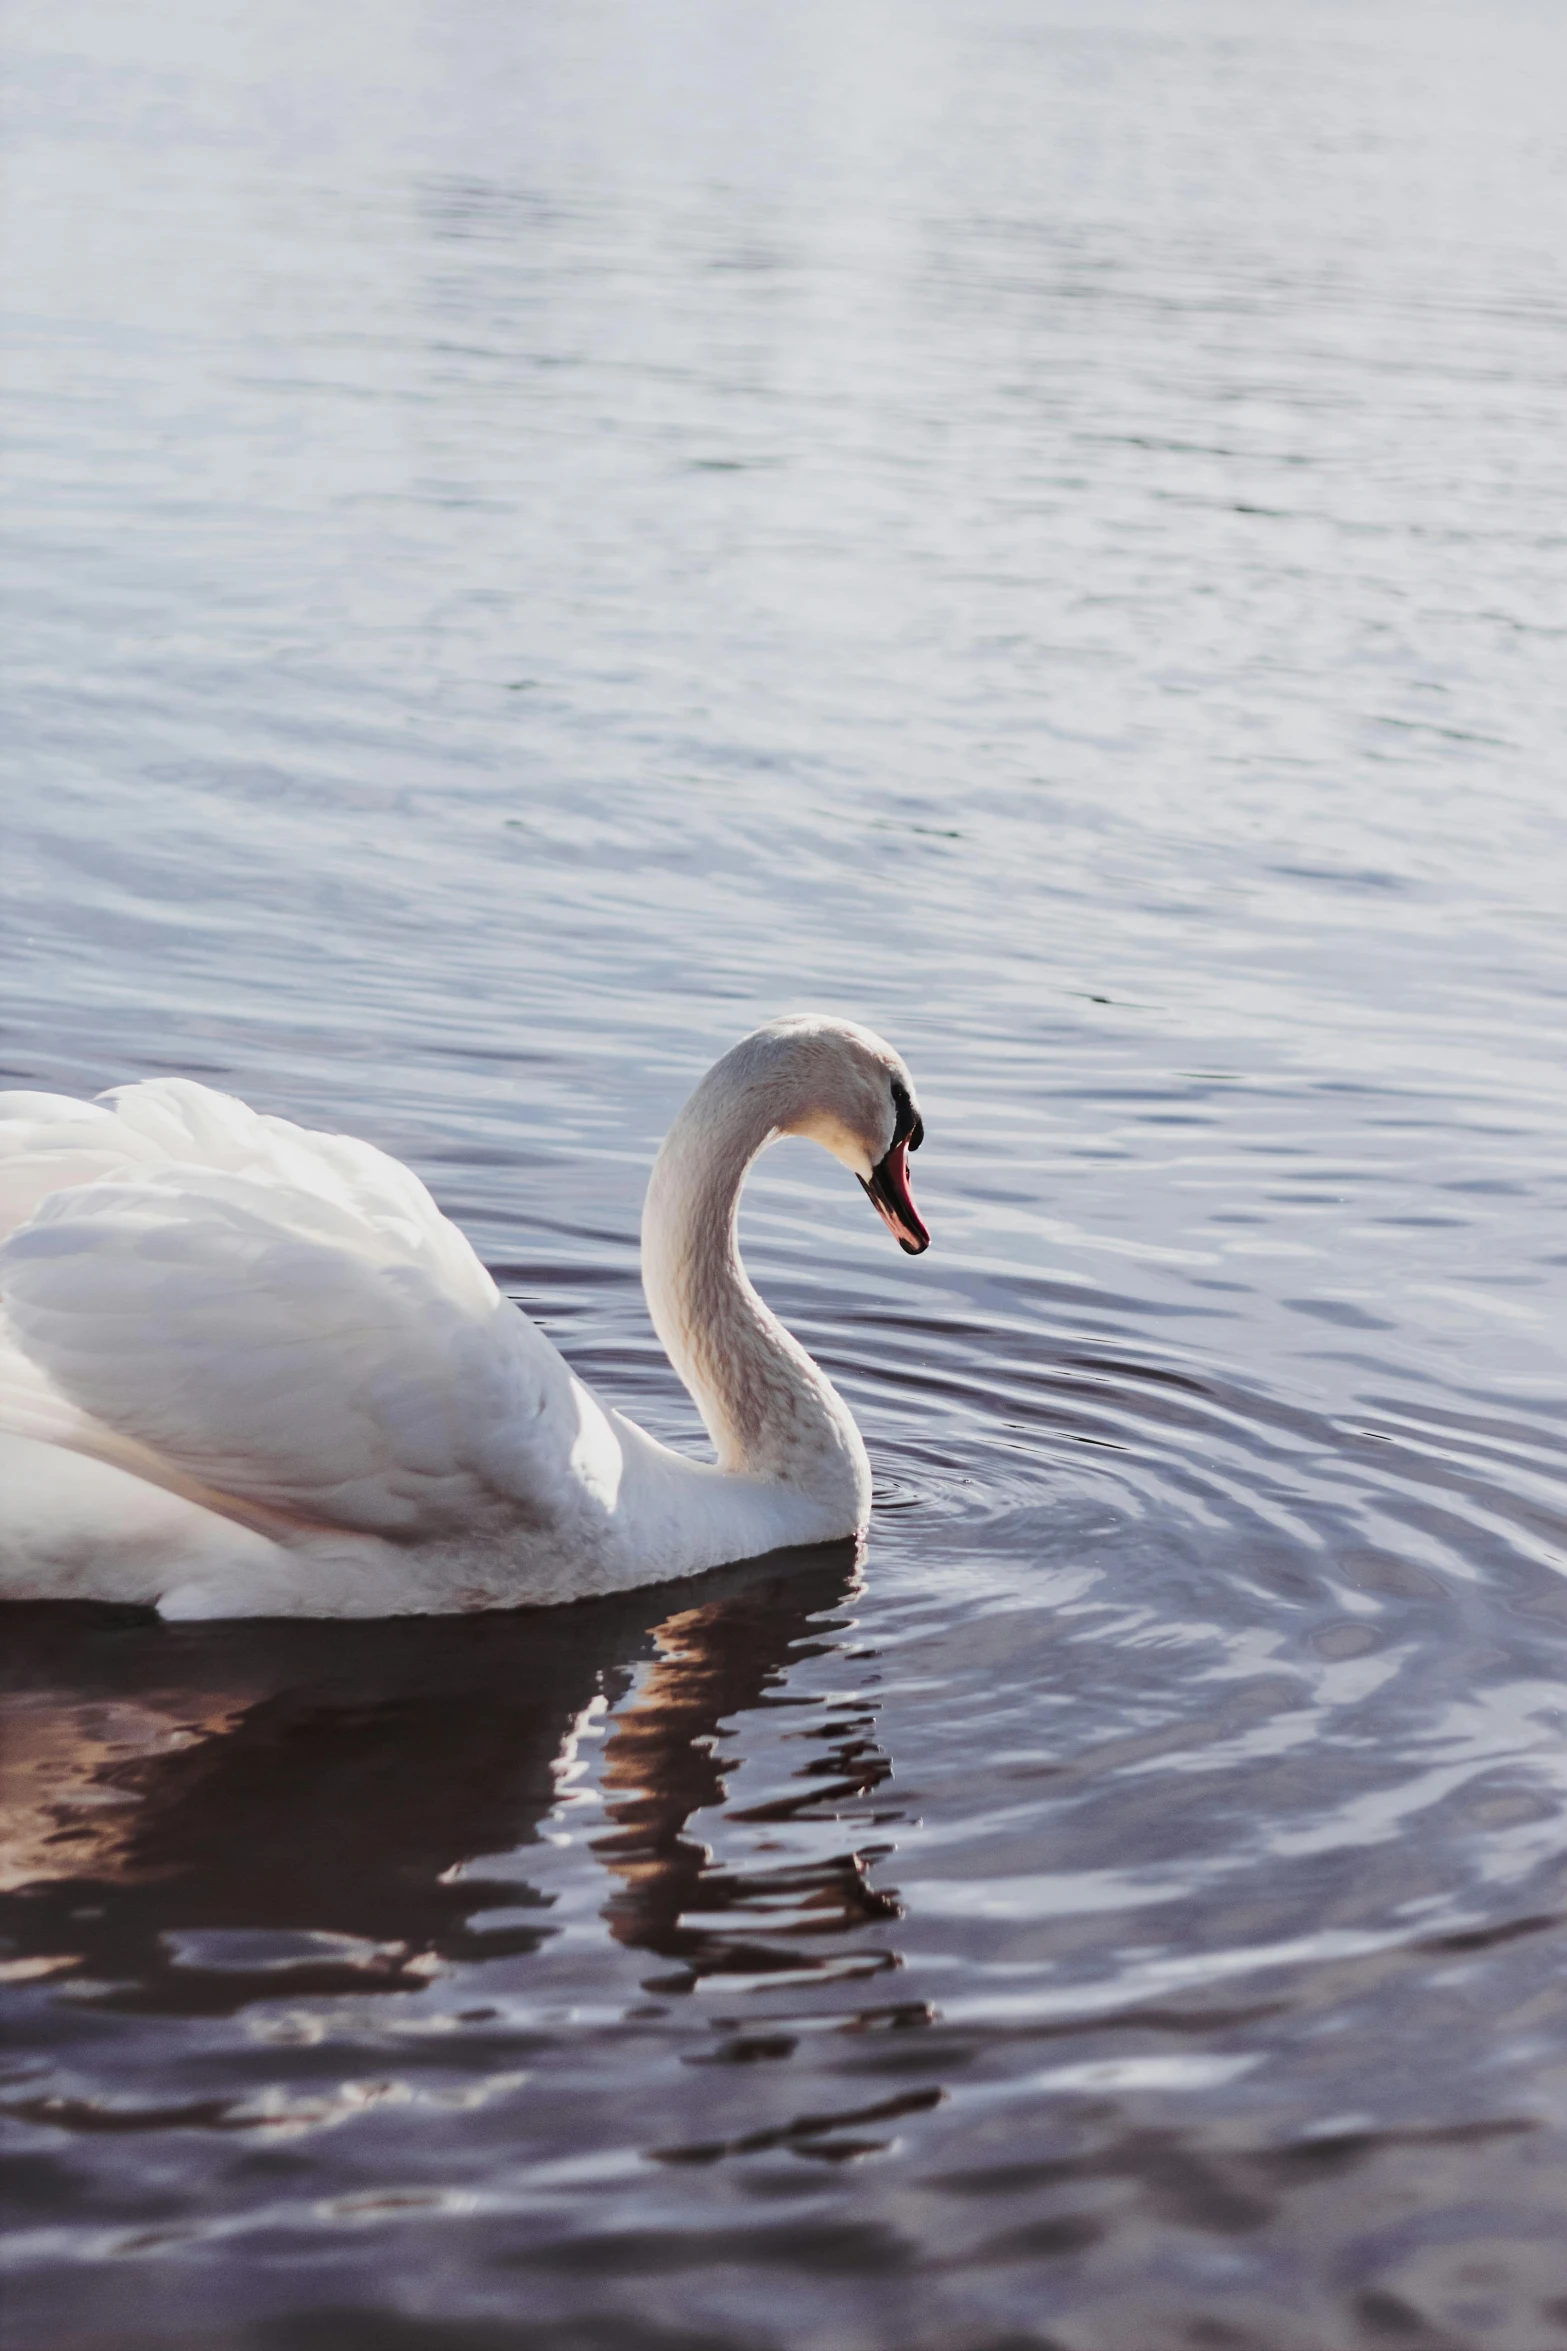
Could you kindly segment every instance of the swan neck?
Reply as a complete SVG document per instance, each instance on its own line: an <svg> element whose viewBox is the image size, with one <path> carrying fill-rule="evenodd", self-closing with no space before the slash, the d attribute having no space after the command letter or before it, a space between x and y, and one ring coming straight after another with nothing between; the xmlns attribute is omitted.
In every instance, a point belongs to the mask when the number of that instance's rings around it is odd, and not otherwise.
<svg viewBox="0 0 1567 2351"><path fill-rule="evenodd" d="M746 1172L763 1147L776 1136L772 1104L761 1087L725 1085L720 1063L686 1104L660 1151L650 1182L643 1222L643 1277L652 1319L672 1363L699 1408L723 1469L806 1490L834 1502L845 1533L864 1525L870 1501L870 1470L854 1420L824 1374L761 1299L745 1272L737 1243L738 1204Z"/></svg>

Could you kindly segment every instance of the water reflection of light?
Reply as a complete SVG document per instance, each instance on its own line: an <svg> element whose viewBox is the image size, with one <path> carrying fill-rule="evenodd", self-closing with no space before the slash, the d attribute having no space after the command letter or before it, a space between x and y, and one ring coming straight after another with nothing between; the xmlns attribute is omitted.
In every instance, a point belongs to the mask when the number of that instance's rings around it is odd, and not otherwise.
<svg viewBox="0 0 1567 2351"><path fill-rule="evenodd" d="M592 1847L619 1882L603 1913L616 1940L683 1963L684 1975L656 1979L658 1990L689 1989L707 1979L733 1977L754 1985L809 1976L874 1973L898 1965L897 1953L863 1940L903 1915L899 1901L870 1882L885 1844L823 1854L776 1834L754 1840L746 1867L731 1866L689 1830L696 1815L719 1812L732 1825L784 1832L791 1822L832 1820L840 1803L864 1803L892 1769L873 1736L874 1703L864 1695L823 1697L821 1717L782 1734L806 1743L779 1793L742 1807L729 1807L728 1776L739 1759L726 1753L736 1719L811 1700L780 1688L794 1653L832 1637L822 1615L825 1594L803 1580L675 1612L654 1631L656 1655L609 1723L598 1781L609 1826ZM801 1948L806 1939L854 1937L850 1951ZM834 1606L853 1596L846 1579L830 1597Z"/></svg>
<svg viewBox="0 0 1567 2351"><path fill-rule="evenodd" d="M115 1783L135 1761L175 1754L222 1732L235 1721L238 1702L213 1692L194 1721L184 1707L174 1712L143 1699L83 1700L74 1692L49 1690L13 1695L6 1703L0 1794L0 1892L48 1880L92 1877L121 1882L129 1872L139 1799L133 1787Z"/></svg>
<svg viewBox="0 0 1567 2351"><path fill-rule="evenodd" d="M899 1909L869 1884L867 1854L780 1858L741 1874L717 1870L686 1824L726 1800L721 1740L737 1717L800 1700L783 1689L797 1657L832 1641L831 1613L850 1593L854 1555L846 1546L704 1578L672 1615L654 1592L565 1611L346 1627L263 1624L184 1630L19 1613L10 1655L0 1807L0 1880L13 1981L68 1970L115 1988L112 2001L218 2015L287 1994L417 1990L446 1965L530 1953L551 1929L530 1851L609 1822L592 1846L617 1883L605 1916L613 1937L708 1972L820 1969L795 1939L881 1926ZM834 1804L870 1794L890 1769L871 1735L869 1702L819 1704L781 1794L742 1816L754 1824L834 1818Z"/></svg>

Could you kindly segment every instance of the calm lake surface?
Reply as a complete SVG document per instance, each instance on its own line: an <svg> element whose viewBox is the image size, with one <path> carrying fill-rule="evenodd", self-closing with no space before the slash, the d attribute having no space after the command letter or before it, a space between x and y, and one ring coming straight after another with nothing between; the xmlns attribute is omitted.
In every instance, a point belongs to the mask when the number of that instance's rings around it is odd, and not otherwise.
<svg viewBox="0 0 1567 2351"><path fill-rule="evenodd" d="M583 1373L672 1442L700 1435L644 1317L635 1231L654 1145L708 1060L776 1010L832 1007L884 1030L921 1082L929 1257L905 1261L837 1168L791 1143L757 1174L743 1220L752 1272L853 1401L879 1472L871 1541L576 1609L424 1624L174 1627L59 1608L8 1611L5 1637L6 2351L1439 2351L1567 2346L1567 129L1567 17L1552 4L713 0L12 2L5 264L9 470L3 1077L74 1092L175 1069L405 1155Z"/></svg>

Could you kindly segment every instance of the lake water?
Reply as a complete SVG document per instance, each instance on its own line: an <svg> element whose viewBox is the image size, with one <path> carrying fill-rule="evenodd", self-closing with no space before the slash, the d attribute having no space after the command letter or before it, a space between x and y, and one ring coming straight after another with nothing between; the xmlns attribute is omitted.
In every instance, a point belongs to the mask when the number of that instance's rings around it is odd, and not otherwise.
<svg viewBox="0 0 1567 2351"><path fill-rule="evenodd" d="M906 1261L830 1162L791 1143L757 1173L743 1221L752 1272L853 1401L879 1473L870 1543L569 1610L425 1624L171 1627L64 1610L12 1610L5 1627L7 2351L1543 2351L1567 2340L1567 143L1567 18L1553 5L1248 0L730 0L12 2L5 290L10 432L4 1077L74 1092L177 1069L405 1155L584 1374L673 1442L698 1434L641 1306L636 1218L654 1145L707 1061L774 1011L826 1006L881 1028L915 1068L930 1135L915 1172L936 1246Z"/></svg>

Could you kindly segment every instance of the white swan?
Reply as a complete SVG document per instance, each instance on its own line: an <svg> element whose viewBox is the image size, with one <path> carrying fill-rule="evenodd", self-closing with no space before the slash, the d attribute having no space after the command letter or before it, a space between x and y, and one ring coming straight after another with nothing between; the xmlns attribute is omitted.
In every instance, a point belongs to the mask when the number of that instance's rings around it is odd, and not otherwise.
<svg viewBox="0 0 1567 2351"><path fill-rule="evenodd" d="M771 1022L717 1061L686 1104L656 1159L643 1216L643 1276L654 1325L716 1444L716 1467L679 1457L592 1396L526 1314L509 1302L413 1173L364 1142L305 1130L185 1079L121 1086L91 1105L36 1092L0 1094L0 1597L153 1603L166 1617L375 1616L572 1600L864 1530L872 1491L866 1450L846 1405L746 1279L735 1240L738 1194L751 1160L779 1134L810 1134L856 1174L907 1252L929 1244L908 1188L906 1157L924 1133L906 1065L880 1038L843 1020L807 1016Z"/></svg>

